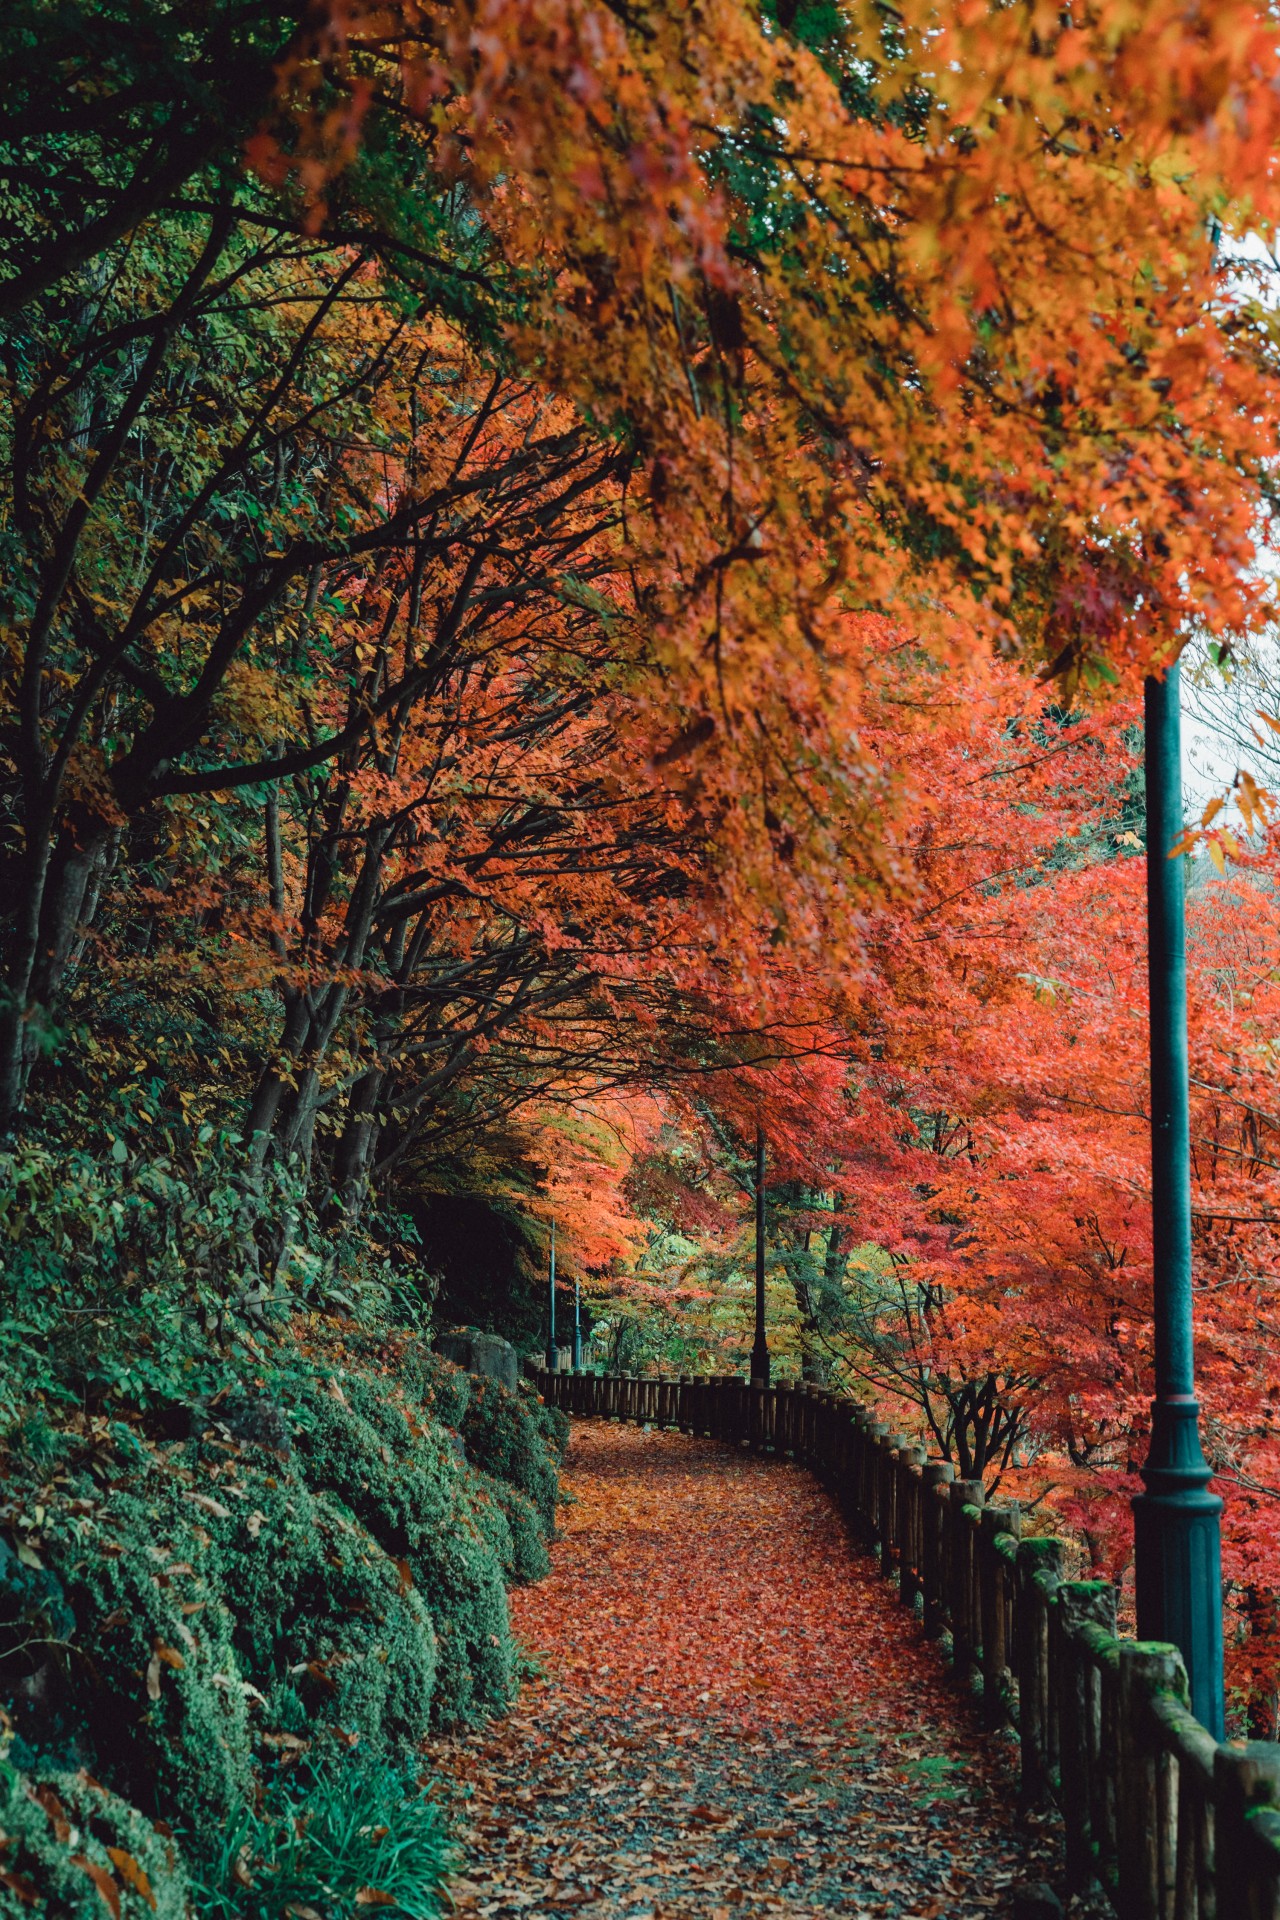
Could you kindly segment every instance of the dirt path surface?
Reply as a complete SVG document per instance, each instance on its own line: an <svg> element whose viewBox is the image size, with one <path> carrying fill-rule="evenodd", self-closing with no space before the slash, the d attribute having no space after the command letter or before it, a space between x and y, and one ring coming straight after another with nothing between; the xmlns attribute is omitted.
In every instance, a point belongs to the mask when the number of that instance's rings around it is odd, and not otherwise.
<svg viewBox="0 0 1280 1920"><path fill-rule="evenodd" d="M577 1422L565 1476L571 1496L549 1579L512 1597L516 1629L541 1671L507 1719L449 1744L444 1770L456 1787L467 1874L453 1889L458 1913L490 1920L519 1913L604 1920L844 1915L850 1920L955 1920L1011 1912L1014 1883L1045 1877L1053 1848L1017 1818L1009 1747L983 1735L929 1644L863 1554L852 1550L833 1504L807 1472L788 1463L752 1460L715 1443L613 1424Z"/></svg>

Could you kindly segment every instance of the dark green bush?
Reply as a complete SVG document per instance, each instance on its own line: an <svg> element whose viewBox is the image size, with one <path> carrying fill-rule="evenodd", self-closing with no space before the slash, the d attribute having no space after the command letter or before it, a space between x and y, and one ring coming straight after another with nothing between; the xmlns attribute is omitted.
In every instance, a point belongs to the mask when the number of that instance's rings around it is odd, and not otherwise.
<svg viewBox="0 0 1280 1920"><path fill-rule="evenodd" d="M0 1920L28 1920L36 1912L53 1920L100 1920L107 1911L119 1913L120 1920L184 1920L188 1912L186 1878L174 1847L141 1814L81 1772L36 1771L28 1775L0 1759Z"/></svg>
<svg viewBox="0 0 1280 1920"><path fill-rule="evenodd" d="M429 1352L422 1339L341 1325L305 1342L263 1334L250 1365L230 1347L208 1364L192 1355L149 1368L118 1354L94 1392L109 1410L70 1416L43 1385L0 1438L0 1694L13 1728L9 1766L0 1781L7 1846L0 1846L0 1920L38 1908L62 1920L94 1920L118 1898L123 1920L151 1913L173 1920L185 1914L184 1869L202 1876L201 1915L277 1919L289 1904L353 1916L360 1887L389 1891L406 1914L434 1914L445 1847L433 1810L400 1773L431 1726L465 1722L506 1706L514 1695L519 1660L509 1627L506 1584L542 1576L555 1509L558 1426L532 1398L471 1377ZM253 1864L248 1887L235 1869L245 1847ZM174 1841L158 1837L153 1817L174 1828Z"/></svg>
<svg viewBox="0 0 1280 1920"><path fill-rule="evenodd" d="M25 1562L8 1542L0 1538L0 1697L9 1703L10 1724L16 1738L19 1760L38 1748L52 1764L74 1766L82 1756L76 1753L76 1729L65 1713L65 1688L60 1685L59 1658L71 1644L76 1622L56 1575L30 1562L36 1558L28 1548Z"/></svg>
<svg viewBox="0 0 1280 1920"><path fill-rule="evenodd" d="M73 1639L63 1658L63 1682L72 1721L91 1768L141 1808L195 1829L230 1817L249 1800L253 1781L245 1687L231 1643L231 1618L222 1598L221 1569L211 1560L205 1495L159 1465L141 1465L129 1479L102 1492L86 1475L79 1500L49 1514L45 1551L76 1623Z"/></svg>
<svg viewBox="0 0 1280 1920"><path fill-rule="evenodd" d="M397 1758L416 1747L427 1730L437 1667L436 1639L426 1607L406 1574L332 1496L311 1492L299 1478L242 1466L236 1478L245 1495L222 1516L209 1517L220 1583L233 1615L232 1640L240 1673L258 1694L260 1734L270 1743L282 1732L315 1741L355 1742L370 1757ZM294 1716L286 1727L276 1724L282 1699Z"/></svg>
<svg viewBox="0 0 1280 1920"><path fill-rule="evenodd" d="M309 1486L331 1489L392 1558L405 1561L435 1626L439 1656L433 1717L441 1725L465 1720L508 1705L515 1688L515 1650L508 1622L500 1540L496 1543L461 1459L443 1428L418 1418L390 1381L347 1375L341 1384L317 1390L299 1411L298 1457Z"/></svg>
<svg viewBox="0 0 1280 1920"><path fill-rule="evenodd" d="M225 1829L194 1890L198 1920L284 1920L288 1914L319 1907L329 1920L355 1920L371 1910L402 1914L408 1920L434 1920L440 1909L440 1892L453 1860L442 1816L411 1773L355 1759L334 1762L319 1772L275 1780L259 1805Z"/></svg>
<svg viewBox="0 0 1280 1920"><path fill-rule="evenodd" d="M406 1392L429 1416L448 1429L460 1432L471 1396L473 1380L467 1372L430 1349L421 1341L406 1342L396 1358L396 1373Z"/></svg>
<svg viewBox="0 0 1280 1920"><path fill-rule="evenodd" d="M527 1407L534 1422L535 1430L557 1464L562 1463L568 1448L571 1431L570 1419L558 1408L546 1404L540 1399L531 1383L522 1381L519 1392L522 1403Z"/></svg>
<svg viewBox="0 0 1280 1920"><path fill-rule="evenodd" d="M506 1524L507 1538L498 1547L504 1570L511 1582L522 1584L531 1583L544 1577L551 1570L541 1519L531 1500L508 1482L475 1471L473 1481L478 1499L491 1503L501 1514Z"/></svg>
<svg viewBox="0 0 1280 1920"><path fill-rule="evenodd" d="M549 1536L554 1530L558 1485L555 1463L537 1416L546 1411L539 1402L514 1394L494 1379L475 1378L460 1430L468 1459L490 1476L510 1482L532 1501Z"/></svg>

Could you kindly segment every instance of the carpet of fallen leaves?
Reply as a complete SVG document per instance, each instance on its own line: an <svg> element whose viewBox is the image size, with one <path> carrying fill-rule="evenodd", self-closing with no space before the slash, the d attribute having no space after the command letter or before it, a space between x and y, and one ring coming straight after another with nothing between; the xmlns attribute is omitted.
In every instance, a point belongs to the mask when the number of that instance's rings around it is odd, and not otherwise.
<svg viewBox="0 0 1280 1920"><path fill-rule="evenodd" d="M1014 1883L1048 1877L1052 1836L1017 1819L1012 1756L1006 1739L985 1735L933 1649L864 1554L853 1549L834 1505L807 1471L784 1462L754 1460L712 1442L614 1424L576 1423L566 1474L570 1496L549 1579L512 1597L516 1629L540 1671L507 1719L449 1742L441 1758L467 1866L452 1890L457 1912L484 1920L524 1913L589 1920L712 1920L841 1914L856 1920L956 1920L1011 1912Z"/></svg>

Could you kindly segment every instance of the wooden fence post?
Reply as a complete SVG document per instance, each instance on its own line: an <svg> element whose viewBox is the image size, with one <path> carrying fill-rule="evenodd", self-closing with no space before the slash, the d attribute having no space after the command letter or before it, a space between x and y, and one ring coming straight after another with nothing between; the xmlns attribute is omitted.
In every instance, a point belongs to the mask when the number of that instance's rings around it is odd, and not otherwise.
<svg viewBox="0 0 1280 1920"><path fill-rule="evenodd" d="M1013 1659L1009 1642L1010 1612L1006 1588L1013 1570L996 1542L1001 1535L1021 1536L1021 1514L1016 1503L1002 1506L984 1506L975 1543L977 1551L984 1717L988 1727L997 1727L1009 1717Z"/></svg>
<svg viewBox="0 0 1280 1920"><path fill-rule="evenodd" d="M752 1381L748 1389L748 1410L747 1439L752 1453L759 1453L763 1451L764 1426L764 1406L766 1389Z"/></svg>
<svg viewBox="0 0 1280 1920"><path fill-rule="evenodd" d="M981 1625L976 1589L975 1530L965 1509L980 1509L986 1500L982 1480L953 1480L948 1489L948 1520L946 1544L946 1592L951 1625L954 1665L963 1684L968 1687L972 1680L972 1670L978 1654Z"/></svg>
<svg viewBox="0 0 1280 1920"><path fill-rule="evenodd" d="M818 1423L819 1407L818 1390L810 1383L802 1381L797 1383L797 1401L801 1430L804 1461L809 1470L815 1473L819 1472L818 1447Z"/></svg>
<svg viewBox="0 0 1280 1920"><path fill-rule="evenodd" d="M889 1434L887 1425L878 1421L871 1421L866 1428L863 1456L862 1493L861 1506L864 1517L864 1528L867 1540L873 1546L878 1542L880 1522L880 1474L881 1442Z"/></svg>
<svg viewBox="0 0 1280 1920"><path fill-rule="evenodd" d="M1040 1806L1050 1797L1054 1754L1049 1658L1049 1610L1060 1579L1061 1543L1053 1538L1022 1539L1018 1549L1017 1667L1019 1691L1019 1728L1021 1751L1021 1798L1027 1808Z"/></svg>
<svg viewBox="0 0 1280 1920"><path fill-rule="evenodd" d="M793 1453L796 1448L796 1398L792 1385L777 1387L777 1453Z"/></svg>
<svg viewBox="0 0 1280 1920"><path fill-rule="evenodd" d="M895 1558L898 1478L897 1465L899 1450L906 1446L906 1437L899 1432L881 1436L879 1444L878 1477L879 1485L878 1518L879 1551L882 1573L887 1577L893 1572Z"/></svg>
<svg viewBox="0 0 1280 1920"><path fill-rule="evenodd" d="M1067 1880L1071 1892L1087 1892L1097 1877L1095 1846L1101 1855L1105 1838L1095 1812L1096 1777L1106 1764L1103 1748L1101 1676L1084 1631L1087 1624L1115 1639L1116 1595L1114 1586L1106 1581L1064 1582L1059 1588L1056 1614L1060 1792L1059 1802L1064 1821Z"/></svg>
<svg viewBox="0 0 1280 1920"><path fill-rule="evenodd" d="M922 1579L924 1632L931 1637L937 1637L941 1631L946 1610L944 1532L947 1516L948 1489L955 1476L955 1469L948 1461L927 1461L922 1471Z"/></svg>
<svg viewBox="0 0 1280 1920"><path fill-rule="evenodd" d="M833 1443L835 1458L836 1491L843 1511L850 1515L856 1472L856 1449L860 1426L861 1409L856 1408L841 1396L836 1396L833 1407Z"/></svg>
<svg viewBox="0 0 1280 1920"><path fill-rule="evenodd" d="M819 1386L814 1389L814 1436L813 1469L822 1484L829 1489L833 1483L832 1438L830 1420L830 1395L825 1388Z"/></svg>
<svg viewBox="0 0 1280 1920"><path fill-rule="evenodd" d="M1163 1748L1151 1706L1155 1693L1185 1691L1186 1675L1176 1649L1159 1643L1119 1642L1119 1747L1117 1765L1118 1912L1121 1920L1166 1920L1174 1892L1173 1869L1176 1837L1171 1830L1175 1803L1162 1778L1172 1764Z"/></svg>
<svg viewBox="0 0 1280 1920"><path fill-rule="evenodd" d="M1259 1811L1280 1805L1280 1749L1271 1743L1249 1742L1238 1745L1219 1745L1215 1754L1214 1797L1216 1803L1215 1862L1216 1920L1272 1920L1276 1910L1274 1876L1269 1890L1263 1879L1267 1838L1274 1838L1264 1830L1279 1823Z"/></svg>
<svg viewBox="0 0 1280 1920"><path fill-rule="evenodd" d="M920 1497L925 1453L922 1447L906 1446L900 1450L897 1465L897 1537L900 1580L900 1600L913 1611L921 1583L919 1542L920 1532Z"/></svg>

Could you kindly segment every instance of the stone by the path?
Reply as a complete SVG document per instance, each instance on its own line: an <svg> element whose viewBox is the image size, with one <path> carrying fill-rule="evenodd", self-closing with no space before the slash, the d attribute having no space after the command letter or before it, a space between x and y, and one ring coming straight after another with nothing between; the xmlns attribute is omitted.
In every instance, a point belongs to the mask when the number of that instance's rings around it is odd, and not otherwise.
<svg viewBox="0 0 1280 1920"><path fill-rule="evenodd" d="M516 1629L541 1671L507 1719L452 1741L445 1751L467 1864L452 1897L466 1920L571 1920L814 1920L837 1913L851 1920L1013 1920L1016 1896L1054 1873L1055 1836L1016 1815L1016 1781L1008 1742L984 1733L930 1645L864 1556L850 1547L835 1507L805 1470L675 1434L586 1422L575 1425L567 1477L572 1496L549 1580L513 1596Z"/></svg>
<svg viewBox="0 0 1280 1920"><path fill-rule="evenodd" d="M443 1357L472 1374L496 1379L515 1392L519 1376L519 1357L515 1348L510 1342L495 1334L465 1328L438 1335L436 1343L437 1349Z"/></svg>

